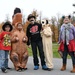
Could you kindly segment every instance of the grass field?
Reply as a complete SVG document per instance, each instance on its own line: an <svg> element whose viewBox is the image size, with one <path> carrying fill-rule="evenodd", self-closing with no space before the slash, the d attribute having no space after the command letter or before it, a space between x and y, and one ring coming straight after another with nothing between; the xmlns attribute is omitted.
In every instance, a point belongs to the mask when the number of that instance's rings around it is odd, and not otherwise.
<svg viewBox="0 0 75 75"><path fill-rule="evenodd" d="M58 52L58 47L60 46L56 43L53 43L52 47L53 47L52 51L53 49L53 57L56 58L61 58ZM29 56L32 56L32 52L31 48L28 48ZM67 57L70 58L70 56Z"/></svg>
<svg viewBox="0 0 75 75"><path fill-rule="evenodd" d="M53 57L56 58L60 58L60 56L58 52L58 46L60 46L56 43L53 43L52 47L53 49L52 48L53 52Z"/></svg>
<svg viewBox="0 0 75 75"><path fill-rule="evenodd" d="M58 44L57 43L53 43L53 57L56 58L60 58L60 55L58 53ZM31 56L32 56L32 52L31 48L28 48L29 54Z"/></svg>

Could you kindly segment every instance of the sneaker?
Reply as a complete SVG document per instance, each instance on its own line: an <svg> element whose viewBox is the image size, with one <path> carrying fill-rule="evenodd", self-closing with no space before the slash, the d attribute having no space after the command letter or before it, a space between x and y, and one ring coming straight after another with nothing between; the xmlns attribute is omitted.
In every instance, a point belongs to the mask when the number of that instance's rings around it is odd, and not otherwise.
<svg viewBox="0 0 75 75"><path fill-rule="evenodd" d="M7 73L7 69L5 68L1 68L2 72Z"/></svg>
<svg viewBox="0 0 75 75"><path fill-rule="evenodd" d="M53 70L53 68L48 68L48 72L49 71Z"/></svg>
<svg viewBox="0 0 75 75"><path fill-rule="evenodd" d="M27 68L22 68L23 71L29 69Z"/></svg>
<svg viewBox="0 0 75 75"><path fill-rule="evenodd" d="M38 70L39 68L39 66L34 66L34 70Z"/></svg>
<svg viewBox="0 0 75 75"><path fill-rule="evenodd" d="M5 68L10 70L12 68L9 67Z"/></svg>
<svg viewBox="0 0 75 75"><path fill-rule="evenodd" d="M42 68L44 70L48 70L48 67L45 65L43 65Z"/></svg>
<svg viewBox="0 0 75 75"><path fill-rule="evenodd" d="M20 72L23 70L21 69L16 70L19 72Z"/></svg>

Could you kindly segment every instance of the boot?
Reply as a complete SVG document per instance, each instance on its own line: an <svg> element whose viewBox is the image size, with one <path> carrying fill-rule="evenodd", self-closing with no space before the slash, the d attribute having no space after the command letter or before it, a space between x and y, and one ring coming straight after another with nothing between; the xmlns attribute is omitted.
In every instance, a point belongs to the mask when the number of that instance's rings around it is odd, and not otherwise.
<svg viewBox="0 0 75 75"><path fill-rule="evenodd" d="M75 73L75 65L73 65L73 70L72 68L71 73Z"/></svg>
<svg viewBox="0 0 75 75"><path fill-rule="evenodd" d="M62 68L59 70L63 71L66 70L66 64L63 64Z"/></svg>

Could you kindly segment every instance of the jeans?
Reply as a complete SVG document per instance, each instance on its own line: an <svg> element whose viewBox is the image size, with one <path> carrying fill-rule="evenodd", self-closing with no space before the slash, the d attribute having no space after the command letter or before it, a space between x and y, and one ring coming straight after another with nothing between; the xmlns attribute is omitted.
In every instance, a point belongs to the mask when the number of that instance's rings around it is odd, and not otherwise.
<svg viewBox="0 0 75 75"><path fill-rule="evenodd" d="M9 51L1 50L0 51L0 68L7 68L8 66L8 55Z"/></svg>
<svg viewBox="0 0 75 75"><path fill-rule="evenodd" d="M63 64L66 64L67 62L67 55L69 54L71 56L73 65L75 65L75 59L74 52L70 52L69 53L68 48L66 44L64 44L64 48L63 57Z"/></svg>
<svg viewBox="0 0 75 75"><path fill-rule="evenodd" d="M42 67L44 65L45 65L44 57L43 46L42 41L38 41L34 42L31 42L31 44L33 56L34 65L37 66L39 66L39 62L37 54L37 48L38 46L38 51L40 56L41 62Z"/></svg>

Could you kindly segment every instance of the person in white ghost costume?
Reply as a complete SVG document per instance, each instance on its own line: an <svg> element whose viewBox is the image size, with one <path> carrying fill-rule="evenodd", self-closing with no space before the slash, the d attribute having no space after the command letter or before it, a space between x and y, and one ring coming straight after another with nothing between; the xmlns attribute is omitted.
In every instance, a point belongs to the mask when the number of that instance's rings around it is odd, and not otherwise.
<svg viewBox="0 0 75 75"><path fill-rule="evenodd" d="M52 32L50 26L50 24L48 24L48 20L43 20L41 21L42 23L42 29L41 33L43 45L44 55L45 55L46 63L47 66L49 71L51 71L53 68L53 57L52 44Z"/></svg>

